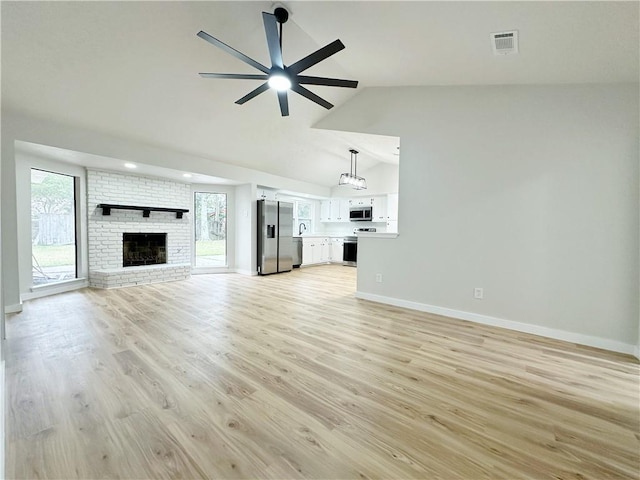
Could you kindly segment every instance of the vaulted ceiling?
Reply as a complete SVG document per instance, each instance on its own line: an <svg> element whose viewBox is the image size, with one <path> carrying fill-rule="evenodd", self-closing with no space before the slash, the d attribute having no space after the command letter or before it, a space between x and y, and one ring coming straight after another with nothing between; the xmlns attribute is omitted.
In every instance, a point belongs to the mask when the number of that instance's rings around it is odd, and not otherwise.
<svg viewBox="0 0 640 480"><path fill-rule="evenodd" d="M266 65L270 64L260 12L275 9L270 2L2 2L2 108L9 110L225 162L322 185L334 185L339 173L349 168L349 147L361 150L359 165L361 171L380 162L397 163L396 139L314 130L313 125L330 113L298 95L290 94L290 117L281 118L275 93L270 90L240 107L233 103L259 84L250 80L214 80L200 78L197 72L258 73L246 65L195 36L201 29ZM323 87L308 88L339 107L364 88L382 86L588 83L638 81L638 2L303 2L283 2L290 12L290 20L284 25L283 52L285 63L292 63L339 37L347 48L308 70L307 74L359 80L358 90ZM489 33L506 30L519 30L520 54L507 56L492 55Z"/></svg>

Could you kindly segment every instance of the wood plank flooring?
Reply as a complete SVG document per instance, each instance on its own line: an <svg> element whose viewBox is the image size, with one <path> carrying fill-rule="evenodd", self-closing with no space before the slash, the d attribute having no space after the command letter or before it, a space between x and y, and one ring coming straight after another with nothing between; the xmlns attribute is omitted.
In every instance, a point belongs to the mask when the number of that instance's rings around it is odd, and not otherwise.
<svg viewBox="0 0 640 480"><path fill-rule="evenodd" d="M6 478L165 478L464 479L497 478L573 479L640 478L639 366L633 357L355 299L355 269L339 266L319 266L267 277L224 275L195 276L186 281L109 290L88 289L30 301L8 321L6 348Z"/></svg>

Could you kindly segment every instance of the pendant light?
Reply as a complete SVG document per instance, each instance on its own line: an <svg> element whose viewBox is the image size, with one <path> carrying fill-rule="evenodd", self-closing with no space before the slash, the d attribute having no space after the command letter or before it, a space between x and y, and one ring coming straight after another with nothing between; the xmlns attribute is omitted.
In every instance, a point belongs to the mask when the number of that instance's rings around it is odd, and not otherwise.
<svg viewBox="0 0 640 480"><path fill-rule="evenodd" d="M351 164L349 173L342 173L339 180L339 185L349 185L353 188L357 190L362 190L367 188L366 181L363 177L357 176L357 156L359 152L353 149L349 149L351 156L350 158Z"/></svg>

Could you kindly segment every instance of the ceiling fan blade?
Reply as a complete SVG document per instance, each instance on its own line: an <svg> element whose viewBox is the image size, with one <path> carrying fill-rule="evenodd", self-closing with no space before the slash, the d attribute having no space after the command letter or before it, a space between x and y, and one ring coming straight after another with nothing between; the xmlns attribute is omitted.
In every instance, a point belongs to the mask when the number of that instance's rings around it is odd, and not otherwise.
<svg viewBox="0 0 640 480"><path fill-rule="evenodd" d="M245 103L253 98L269 89L268 83L266 82L250 92L246 95L235 102L237 104L241 105Z"/></svg>
<svg viewBox="0 0 640 480"><path fill-rule="evenodd" d="M282 90L277 92L282 116L289 116L289 110L288 103L287 92L286 90Z"/></svg>
<svg viewBox="0 0 640 480"><path fill-rule="evenodd" d="M332 109L333 105L307 89L297 84L293 84L290 89L327 109Z"/></svg>
<svg viewBox="0 0 640 480"><path fill-rule="evenodd" d="M215 38L203 31L200 31L197 36L217 47L234 56L242 61L267 74L270 72L270 69L240 52L231 47L223 42Z"/></svg>
<svg viewBox="0 0 640 480"><path fill-rule="evenodd" d="M287 71L295 75L305 70L345 48L344 44L339 40L335 40L335 41L325 46L291 65L287 67Z"/></svg>
<svg viewBox="0 0 640 480"><path fill-rule="evenodd" d="M262 80L267 80L269 76L260 74L237 74L215 73L199 73L200 76L204 78L230 79L239 79Z"/></svg>
<svg viewBox="0 0 640 480"><path fill-rule="evenodd" d="M280 38L278 32L277 21L275 15L266 12L262 12L263 20L272 66L282 69L284 68L281 48L280 43Z"/></svg>
<svg viewBox="0 0 640 480"><path fill-rule="evenodd" d="M328 86L340 87L353 88L357 88L358 81L347 80L330 78L309 76L296 76L294 80L300 84L306 84Z"/></svg>

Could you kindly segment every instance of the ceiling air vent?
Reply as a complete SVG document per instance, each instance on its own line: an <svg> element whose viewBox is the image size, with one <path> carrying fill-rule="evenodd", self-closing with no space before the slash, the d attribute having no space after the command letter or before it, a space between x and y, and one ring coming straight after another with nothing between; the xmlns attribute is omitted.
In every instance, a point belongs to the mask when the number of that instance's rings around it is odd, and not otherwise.
<svg viewBox="0 0 640 480"><path fill-rule="evenodd" d="M518 30L503 32L491 33L491 37L492 49L495 55L504 55L518 53Z"/></svg>

